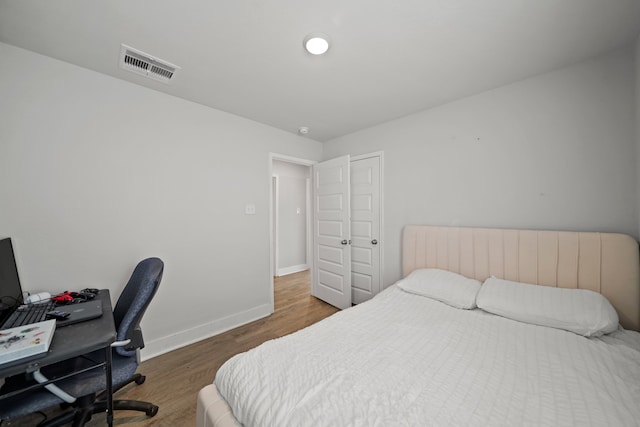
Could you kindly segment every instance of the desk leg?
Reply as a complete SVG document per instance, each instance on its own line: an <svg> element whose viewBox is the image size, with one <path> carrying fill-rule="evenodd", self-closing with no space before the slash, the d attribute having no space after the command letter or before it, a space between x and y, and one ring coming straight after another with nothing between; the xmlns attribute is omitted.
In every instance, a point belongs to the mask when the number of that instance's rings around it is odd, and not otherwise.
<svg viewBox="0 0 640 427"><path fill-rule="evenodd" d="M106 415L108 427L113 427L113 396L112 373L112 350L110 346L107 346L106 351L105 359L106 383L107 405Z"/></svg>

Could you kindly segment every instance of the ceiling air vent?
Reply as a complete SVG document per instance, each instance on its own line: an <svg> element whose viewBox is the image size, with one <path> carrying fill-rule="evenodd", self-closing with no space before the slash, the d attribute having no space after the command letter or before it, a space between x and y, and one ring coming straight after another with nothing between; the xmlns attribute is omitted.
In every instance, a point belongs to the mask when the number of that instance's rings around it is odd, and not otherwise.
<svg viewBox="0 0 640 427"><path fill-rule="evenodd" d="M166 61L161 60L141 51L135 49L126 45L122 44L120 56L120 67L126 70L169 84L175 76L175 72L181 68Z"/></svg>

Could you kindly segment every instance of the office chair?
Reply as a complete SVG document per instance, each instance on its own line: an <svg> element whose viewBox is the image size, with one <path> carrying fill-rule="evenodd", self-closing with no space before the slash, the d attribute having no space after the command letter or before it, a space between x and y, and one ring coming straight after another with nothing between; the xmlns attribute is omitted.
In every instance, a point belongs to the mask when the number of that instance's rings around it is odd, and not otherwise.
<svg viewBox="0 0 640 427"><path fill-rule="evenodd" d="M161 281L164 264L159 258L149 258L140 262L135 268L130 279L119 297L113 312L117 335L112 352L112 380L114 393L130 383L142 384L145 380L144 376L135 372L139 363L138 358L138 350L145 347L140 327L140 322ZM74 427L83 425L91 419L92 414L106 411L106 390L105 377L103 369L94 369L55 383L60 389L77 399L69 405L57 396L44 389L22 393L1 402L0 409L0 420L12 420L59 404L68 410L57 417L38 425L45 427L60 426L72 422ZM58 378L70 372L74 372L105 360L104 349L80 357L43 368L42 373L48 378ZM151 403L128 400L113 400L113 410L127 410L142 411L148 416L155 416L159 408ZM20 382L12 381L3 387L3 393L29 385L24 381Z"/></svg>

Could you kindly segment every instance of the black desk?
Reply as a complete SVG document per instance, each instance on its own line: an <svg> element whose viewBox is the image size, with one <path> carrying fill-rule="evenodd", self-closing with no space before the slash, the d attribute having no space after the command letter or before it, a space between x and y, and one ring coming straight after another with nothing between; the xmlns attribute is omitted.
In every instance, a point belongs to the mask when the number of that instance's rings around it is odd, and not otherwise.
<svg viewBox="0 0 640 427"><path fill-rule="evenodd" d="M37 356L0 365L0 379L22 373L31 373L43 367L79 356L104 348L106 353L105 370L108 402L107 419L110 426L112 425L113 412L112 405L111 344L116 340L116 332L109 291L105 289L100 291L97 297L102 301L103 315L98 318L56 329L49 350L45 356Z"/></svg>

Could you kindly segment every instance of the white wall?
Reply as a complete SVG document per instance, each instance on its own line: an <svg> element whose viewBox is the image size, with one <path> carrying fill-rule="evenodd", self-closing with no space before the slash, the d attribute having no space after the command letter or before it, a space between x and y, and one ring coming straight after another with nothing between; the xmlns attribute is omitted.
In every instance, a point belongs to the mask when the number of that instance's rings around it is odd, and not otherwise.
<svg viewBox="0 0 640 427"><path fill-rule="evenodd" d="M325 143L324 160L348 153L353 155L380 150L385 152L385 287L400 277L400 241L402 227L407 224L421 224L605 231L628 233L638 238L636 175L633 49L623 49L598 58L470 97L336 139Z"/></svg>
<svg viewBox="0 0 640 427"><path fill-rule="evenodd" d="M273 160L273 175L277 176L278 186L278 240L277 275L282 275L304 270L307 266L307 180L310 176L310 167L288 162Z"/></svg>
<svg viewBox="0 0 640 427"><path fill-rule="evenodd" d="M0 235L13 237L23 285L26 290L74 291L88 286L110 289L115 301L137 261L149 256L160 256L166 263L162 285L143 322L147 348L143 355L150 356L270 313L269 218L269 151L319 161L323 146L317 142L23 50L0 43ZM257 215L244 215L246 203L255 203Z"/></svg>

